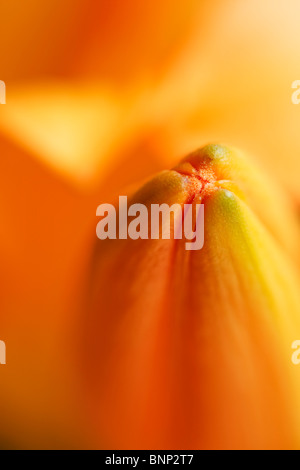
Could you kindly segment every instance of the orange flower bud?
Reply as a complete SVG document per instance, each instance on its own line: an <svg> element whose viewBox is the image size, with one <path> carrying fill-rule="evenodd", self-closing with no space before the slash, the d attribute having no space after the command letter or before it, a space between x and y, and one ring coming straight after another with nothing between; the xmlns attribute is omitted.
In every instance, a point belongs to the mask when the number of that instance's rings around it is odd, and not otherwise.
<svg viewBox="0 0 300 470"><path fill-rule="evenodd" d="M291 360L291 345L300 333L300 283L287 251L295 252L295 222L289 207L275 187L238 153L222 146L210 145L184 159L175 169L158 175L131 198L130 203L156 204L161 203L203 203L205 210L205 242L202 250L186 251L184 240L107 240L98 242L94 262L89 314L86 319L87 356L85 363L89 404L102 447L168 449L215 448L299 448L299 409L296 396L300 373Z"/></svg>

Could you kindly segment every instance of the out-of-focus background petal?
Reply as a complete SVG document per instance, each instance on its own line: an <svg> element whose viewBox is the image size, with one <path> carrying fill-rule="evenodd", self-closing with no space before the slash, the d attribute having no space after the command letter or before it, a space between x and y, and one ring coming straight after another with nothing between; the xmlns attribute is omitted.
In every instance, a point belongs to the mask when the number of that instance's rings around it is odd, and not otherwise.
<svg viewBox="0 0 300 470"><path fill-rule="evenodd" d="M7 366L1 368L0 381L0 405L1 415L0 442L11 447L55 447L74 446L81 437L82 422L72 358L72 332L78 306L77 290L89 240L87 233L91 230L93 215L88 209L87 200L63 180L59 180L54 172L34 159L21 147L10 141L1 141L0 173L1 194L0 198L1 230L0 254L1 258L0 314L1 322L1 339L5 340L7 347Z"/></svg>
<svg viewBox="0 0 300 470"><path fill-rule="evenodd" d="M101 88L84 85L73 86L66 83L36 84L30 87L10 91L9 104L1 113L0 121L3 134L25 148L32 154L67 176L72 176L80 183L90 183L96 173L100 179L102 174L113 162L111 156L132 133L132 113L126 99Z"/></svg>
<svg viewBox="0 0 300 470"><path fill-rule="evenodd" d="M156 160L172 160L195 147L211 141L225 140L244 148L254 154L298 197L298 175L300 146L298 136L299 108L291 103L291 83L300 76L298 56L300 45L298 26L300 7L298 0L235 1L194 2L139 2L132 0L128 2L59 2L38 3L34 1L18 7L17 20L15 14L16 2L6 2L1 9L6 26L0 32L1 53L4 78L17 82L33 82L29 90L23 89L23 97L14 98L12 90L8 90L8 99L15 103L13 127L15 133L24 134L27 120L29 130L27 138L42 147L41 156L60 168L73 169L76 179L97 174L101 183L100 167L109 148L115 131L114 146L121 135L128 137L128 127L136 132L135 138L139 140L141 129L150 147L149 156ZM79 83L80 92L71 90L74 79L84 80L84 84ZM65 82L50 89L49 80L58 80ZM68 117L65 113L71 113L73 122L68 127ZM47 85L42 88L35 82L46 80ZM144 162L136 155L137 160L141 166ZM29 100L33 108L27 111ZM53 125L53 116L57 116L57 122ZM37 101L44 104L36 107ZM140 124L132 128L133 122ZM24 118L20 121L20 112Z"/></svg>
<svg viewBox="0 0 300 470"><path fill-rule="evenodd" d="M2 23L0 38L1 68L7 81L41 80L52 78L72 78L76 75L97 77L122 87L127 83L149 74L156 76L166 65L171 55L176 54L178 48L185 39L196 11L200 9L205 12L210 10L205 3L196 0L174 1L145 0L141 2L137 0L113 0L66 0L62 3L58 0L40 2L36 0L21 1L15 0L8 2L0 0Z"/></svg>

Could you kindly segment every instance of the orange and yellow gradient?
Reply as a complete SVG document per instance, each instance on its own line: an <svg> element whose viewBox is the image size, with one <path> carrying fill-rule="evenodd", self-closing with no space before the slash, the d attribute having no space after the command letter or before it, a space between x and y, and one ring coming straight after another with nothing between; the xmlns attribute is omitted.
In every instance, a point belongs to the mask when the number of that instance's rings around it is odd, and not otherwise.
<svg viewBox="0 0 300 470"><path fill-rule="evenodd" d="M190 0L128 0L0 1L0 79L6 83L6 105L0 105L0 337L7 345L7 364L0 367L0 448L300 448L300 413L298 396L300 371L291 361L291 343L300 337L299 233L300 107L291 103L292 83L300 77L298 54L300 47L299 21L300 7L298 0L213 0L209 2ZM128 194L136 203L184 203L192 196L205 204L205 245L199 252L187 252L180 240L110 240L100 243L95 236L97 204L114 201L120 194ZM229 146L206 144L225 141Z"/></svg>

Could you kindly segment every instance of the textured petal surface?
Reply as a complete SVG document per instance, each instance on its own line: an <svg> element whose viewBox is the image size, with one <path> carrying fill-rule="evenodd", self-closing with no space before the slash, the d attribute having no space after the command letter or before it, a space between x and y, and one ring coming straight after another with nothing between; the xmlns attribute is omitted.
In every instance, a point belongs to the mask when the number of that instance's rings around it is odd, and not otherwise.
<svg viewBox="0 0 300 470"><path fill-rule="evenodd" d="M255 169L247 180L240 157L225 147L209 146L187 158L174 170L160 174L133 196L131 201L149 205L155 203L186 203L194 196L194 203L201 201L205 206L205 242L203 250L187 252L183 240L112 240L99 242L93 265L93 286L90 292L90 311L86 321L87 346L86 375L89 386L91 412L104 446L127 448L260 448L295 447L299 444L299 433L295 424L299 414L296 396L300 376L291 362L291 344L300 329L300 305L298 276L288 258L272 214L267 215L261 207L267 205L272 198L272 190L252 187ZM279 209L275 215L285 225L285 213ZM214 174L207 184L210 169ZM256 182L262 178L257 173Z"/></svg>

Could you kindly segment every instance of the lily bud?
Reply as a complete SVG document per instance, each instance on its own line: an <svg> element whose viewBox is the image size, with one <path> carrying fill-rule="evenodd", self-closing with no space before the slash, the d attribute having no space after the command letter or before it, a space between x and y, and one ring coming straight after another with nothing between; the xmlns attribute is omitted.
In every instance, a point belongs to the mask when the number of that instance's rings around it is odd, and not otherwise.
<svg viewBox="0 0 300 470"><path fill-rule="evenodd" d="M89 295L89 309L85 329L86 353L85 370L90 410L96 430L98 444L106 448L196 449L261 448L296 448L300 446L299 423L300 411L296 394L300 384L300 372L291 360L291 344L300 334L300 281L287 252L295 252L296 224L289 206L267 180L238 153L222 146L210 145L185 158L174 170L161 173L131 197L130 203L141 203L150 209L151 204L204 204L204 245L201 250L187 251L184 240L170 239L107 240L98 242L94 260L92 283Z"/></svg>

